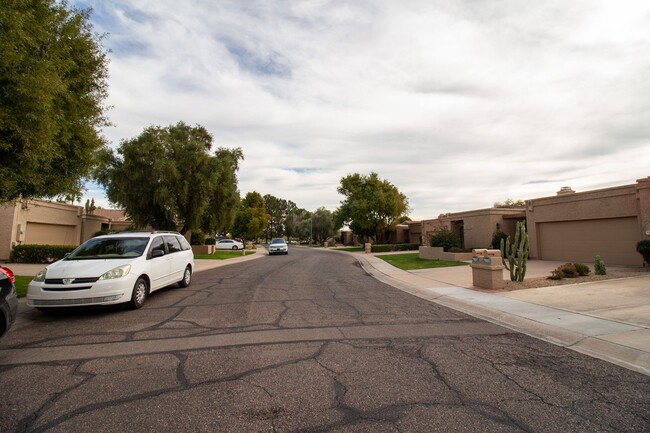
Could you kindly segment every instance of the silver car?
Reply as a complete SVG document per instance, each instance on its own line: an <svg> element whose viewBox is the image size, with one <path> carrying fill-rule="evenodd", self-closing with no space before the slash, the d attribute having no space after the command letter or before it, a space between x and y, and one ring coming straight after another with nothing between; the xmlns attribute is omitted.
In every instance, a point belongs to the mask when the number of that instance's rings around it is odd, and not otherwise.
<svg viewBox="0 0 650 433"><path fill-rule="evenodd" d="M275 238L271 240L271 241L268 247L268 251L269 255L279 254L283 254L288 255L288 246L285 240L281 238Z"/></svg>

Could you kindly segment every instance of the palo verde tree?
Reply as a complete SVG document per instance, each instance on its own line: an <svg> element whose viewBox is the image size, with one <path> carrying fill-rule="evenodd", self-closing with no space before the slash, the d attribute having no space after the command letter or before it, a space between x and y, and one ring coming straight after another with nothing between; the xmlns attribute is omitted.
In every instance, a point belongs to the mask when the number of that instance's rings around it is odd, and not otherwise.
<svg viewBox="0 0 650 433"><path fill-rule="evenodd" d="M105 145L98 129L107 124L104 101L107 95L107 57L101 45L101 37L94 32L89 20L89 12L69 8L65 2L50 0L3 0L0 5L0 162L0 203L21 198L66 196L79 197L83 189L84 178L90 175L97 151Z"/></svg>
<svg viewBox="0 0 650 433"><path fill-rule="evenodd" d="M156 229L174 230L179 226L182 233L201 228L206 212L215 212L213 200L219 187L237 191L236 183L219 184L219 157L224 165L231 168L236 167L241 154L239 149L230 151L218 150L216 156L208 155L212 144L212 135L202 126L191 126L181 122L167 127L148 127L136 138L122 142L116 152L104 151L103 163L96 173L96 178L106 189L107 196L111 202L120 205L138 227L150 226Z"/></svg>
<svg viewBox="0 0 650 433"><path fill-rule="evenodd" d="M388 181L380 179L376 172L367 176L356 173L342 178L337 191L345 197L340 206L334 213L335 227L341 227L348 224L353 233L365 239L375 240L380 233L394 228L407 214L409 210L408 198Z"/></svg>
<svg viewBox="0 0 650 433"><path fill-rule="evenodd" d="M248 193L242 201L238 212L235 218L233 233L236 236L246 240L256 240L262 236L268 223L268 216L266 212L264 198L257 192L253 191Z"/></svg>

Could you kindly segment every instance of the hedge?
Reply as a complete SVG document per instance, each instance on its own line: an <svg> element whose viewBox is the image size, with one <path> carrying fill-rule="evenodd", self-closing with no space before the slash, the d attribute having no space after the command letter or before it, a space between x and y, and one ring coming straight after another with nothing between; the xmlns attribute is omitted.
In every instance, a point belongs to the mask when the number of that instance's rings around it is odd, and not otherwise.
<svg viewBox="0 0 650 433"><path fill-rule="evenodd" d="M406 244L373 244L371 251L374 253L382 252L403 251L407 251L418 250L421 245L413 243L413 244L408 243Z"/></svg>
<svg viewBox="0 0 650 433"><path fill-rule="evenodd" d="M40 263L47 264L61 259L68 253L74 250L77 246L63 245L16 245L11 252L11 262L18 263Z"/></svg>

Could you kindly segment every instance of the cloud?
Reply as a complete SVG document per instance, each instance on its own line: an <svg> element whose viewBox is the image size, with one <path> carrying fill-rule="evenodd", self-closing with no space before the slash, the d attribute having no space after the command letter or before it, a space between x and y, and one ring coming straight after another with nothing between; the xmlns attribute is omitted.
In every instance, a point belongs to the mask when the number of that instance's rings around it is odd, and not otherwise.
<svg viewBox="0 0 650 433"><path fill-rule="evenodd" d="M650 174L650 81L650 7L644 2L541 1L536 3L408 0L399 2L341 1L270 2L260 1L179 2L146 0L137 2L84 0L73 4L95 8L91 18L99 32L108 32L104 45L111 49L109 115L116 126L104 132L113 145L139 134L146 126L171 124L181 120L206 126L214 134L216 146L242 147L245 157L239 176L241 193L253 190L288 199L305 208L336 207L341 198L336 192L340 178L350 173L375 171L409 196L414 218L429 218L445 212L487 207L496 201L552 195L567 183L577 191L628 183Z"/></svg>

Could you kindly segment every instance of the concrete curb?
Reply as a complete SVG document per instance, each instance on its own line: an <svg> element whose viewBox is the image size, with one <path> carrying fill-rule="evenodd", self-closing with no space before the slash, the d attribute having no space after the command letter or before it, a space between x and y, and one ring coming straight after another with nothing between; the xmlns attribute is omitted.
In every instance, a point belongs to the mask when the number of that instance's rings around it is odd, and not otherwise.
<svg viewBox="0 0 650 433"><path fill-rule="evenodd" d="M648 332L648 328L628 323L600 318L522 301L515 303L504 302L503 298L443 283L436 287L431 287L432 281L382 263L376 263L371 259L361 254L338 251L337 252L354 256L367 274L382 282L418 297L533 337L645 374L650 376L650 356L649 352L607 340L612 329L628 336ZM510 304L517 306L521 311L507 311L495 307ZM562 327L553 325L553 321L562 322ZM483 305L471 299L479 299L488 305ZM490 297L494 297L494 307L490 306ZM645 335L636 335L637 338L645 338Z"/></svg>

